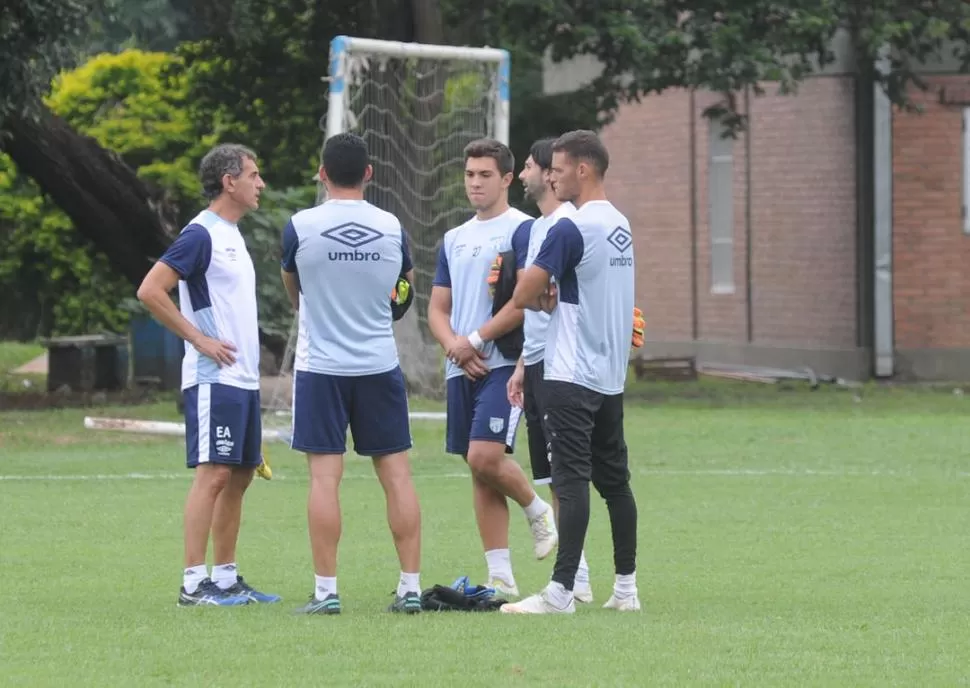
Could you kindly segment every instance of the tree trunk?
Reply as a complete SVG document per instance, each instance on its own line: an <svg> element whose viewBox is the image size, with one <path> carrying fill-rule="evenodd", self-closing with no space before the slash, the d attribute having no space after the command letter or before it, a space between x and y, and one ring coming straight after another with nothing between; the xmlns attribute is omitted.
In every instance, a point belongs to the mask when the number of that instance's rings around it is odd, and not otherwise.
<svg viewBox="0 0 970 688"><path fill-rule="evenodd" d="M93 242L116 270L134 285L138 285L158 257L162 254L179 230L175 208L159 190L148 185L115 154L103 148L92 138L78 134L65 122L40 106L41 115L36 119L14 115L6 119L5 126L10 136L1 143L21 172L31 177L50 198L70 217L78 231Z"/></svg>
<svg viewBox="0 0 970 688"><path fill-rule="evenodd" d="M442 13L439 0L411 0L411 8L414 18L415 42L429 44L442 44L444 30L443 26Z"/></svg>

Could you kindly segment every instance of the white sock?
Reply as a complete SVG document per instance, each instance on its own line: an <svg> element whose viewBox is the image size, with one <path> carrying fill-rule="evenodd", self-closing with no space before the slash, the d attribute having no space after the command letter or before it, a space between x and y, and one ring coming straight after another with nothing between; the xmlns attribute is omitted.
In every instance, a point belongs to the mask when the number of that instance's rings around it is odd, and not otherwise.
<svg viewBox="0 0 970 688"><path fill-rule="evenodd" d="M566 590L564 586L556 582L550 582L545 589L545 596L548 602L557 608L562 609L567 607L573 596L571 591Z"/></svg>
<svg viewBox="0 0 970 688"><path fill-rule="evenodd" d="M315 598L320 601L325 600L329 594L337 594L337 581L336 577L327 577L315 575Z"/></svg>
<svg viewBox="0 0 970 688"><path fill-rule="evenodd" d="M528 506L524 507L524 511L527 518L530 522L534 520L545 512L545 511L551 507L535 493L533 501Z"/></svg>
<svg viewBox="0 0 970 688"><path fill-rule="evenodd" d="M505 582L511 584L515 583L512 571L510 553L510 549L497 549L484 552L488 568L488 579L499 578Z"/></svg>
<svg viewBox="0 0 970 688"><path fill-rule="evenodd" d="M235 584L238 578L237 573L237 567L234 562L226 564L213 566L211 577L213 581L220 589L225 590Z"/></svg>
<svg viewBox="0 0 970 688"><path fill-rule="evenodd" d="M575 579L575 585L589 585L589 570L587 560L586 560L584 551L582 551L580 560Z"/></svg>
<svg viewBox="0 0 970 688"><path fill-rule="evenodd" d="M408 573L401 571L397 591L397 596L402 597L407 593L410 592L421 594L420 581L420 573Z"/></svg>
<svg viewBox="0 0 970 688"><path fill-rule="evenodd" d="M198 588L199 583L208 577L207 566L204 564L192 567L185 568L183 574L183 586L187 594L194 594Z"/></svg>
<svg viewBox="0 0 970 688"><path fill-rule="evenodd" d="M614 596L620 598L630 597L637 594L636 576L635 572L627 575L615 575Z"/></svg>

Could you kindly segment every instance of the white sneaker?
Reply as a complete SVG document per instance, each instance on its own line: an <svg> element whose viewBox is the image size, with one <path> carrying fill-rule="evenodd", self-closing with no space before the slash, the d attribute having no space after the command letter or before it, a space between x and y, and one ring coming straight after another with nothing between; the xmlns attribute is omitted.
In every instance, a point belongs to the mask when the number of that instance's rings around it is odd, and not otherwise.
<svg viewBox="0 0 970 688"><path fill-rule="evenodd" d="M587 582L582 583L578 582L574 582L573 595L576 602L585 603L591 603L593 600L593 596L590 584Z"/></svg>
<svg viewBox="0 0 970 688"><path fill-rule="evenodd" d="M559 540L558 531L555 524L553 511L550 506L545 512L529 522L534 542L534 552L537 559L541 560L547 557L556 547Z"/></svg>
<svg viewBox="0 0 970 688"><path fill-rule="evenodd" d="M487 586L494 589L497 594L509 597L518 597L520 594L516 584L513 580L511 583L497 577L493 577L488 581Z"/></svg>
<svg viewBox="0 0 970 688"><path fill-rule="evenodd" d="M571 614L575 613L575 605L572 597L565 608L559 608L552 604L547 598L545 591L542 592L528 597L517 603L506 603L500 607L500 612L508 614Z"/></svg>
<svg viewBox="0 0 970 688"><path fill-rule="evenodd" d="M617 597L615 591L603 606L606 609L614 609L620 611L640 611L641 607L640 602L636 593L622 597Z"/></svg>

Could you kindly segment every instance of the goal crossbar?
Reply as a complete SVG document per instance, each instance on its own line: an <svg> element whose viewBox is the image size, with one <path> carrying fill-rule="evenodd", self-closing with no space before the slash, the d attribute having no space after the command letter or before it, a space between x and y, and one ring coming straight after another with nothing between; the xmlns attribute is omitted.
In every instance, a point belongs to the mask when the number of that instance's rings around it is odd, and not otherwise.
<svg viewBox="0 0 970 688"><path fill-rule="evenodd" d="M497 86L494 98L494 122L495 138L504 144L509 145L510 54L508 50L494 48L413 43L339 35L332 39L330 46L328 110L327 114L326 135L327 139L343 132L346 101L346 81L348 73L348 57L354 54L374 55L392 58L412 58L444 61L453 60L463 60L494 64L497 71Z"/></svg>
<svg viewBox="0 0 970 688"><path fill-rule="evenodd" d="M345 36L337 36L332 40L331 47L333 55L340 55L346 52L356 52L397 57L407 57L446 60L466 60L501 63L509 60L509 51L502 49L483 47L457 46L431 44L411 43Z"/></svg>

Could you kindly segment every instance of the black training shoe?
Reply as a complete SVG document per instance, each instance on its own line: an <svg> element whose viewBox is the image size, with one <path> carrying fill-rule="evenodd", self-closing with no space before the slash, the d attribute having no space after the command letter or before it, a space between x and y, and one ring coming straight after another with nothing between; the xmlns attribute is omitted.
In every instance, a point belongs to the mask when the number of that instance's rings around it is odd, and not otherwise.
<svg viewBox="0 0 970 688"><path fill-rule="evenodd" d="M177 606L239 606L248 604L250 600L246 597L234 594L228 590L221 590L208 576L200 582L196 590L191 594L186 592L185 587L181 587Z"/></svg>
<svg viewBox="0 0 970 688"><path fill-rule="evenodd" d="M323 600L316 599L315 594L311 594L310 598L306 605L295 610L296 614L323 615L336 615L341 613L341 603L338 595L332 592Z"/></svg>
<svg viewBox="0 0 970 688"><path fill-rule="evenodd" d="M390 612L397 613L415 614L422 612L420 596L415 592L407 592L402 596L396 596L394 602L386 609Z"/></svg>

